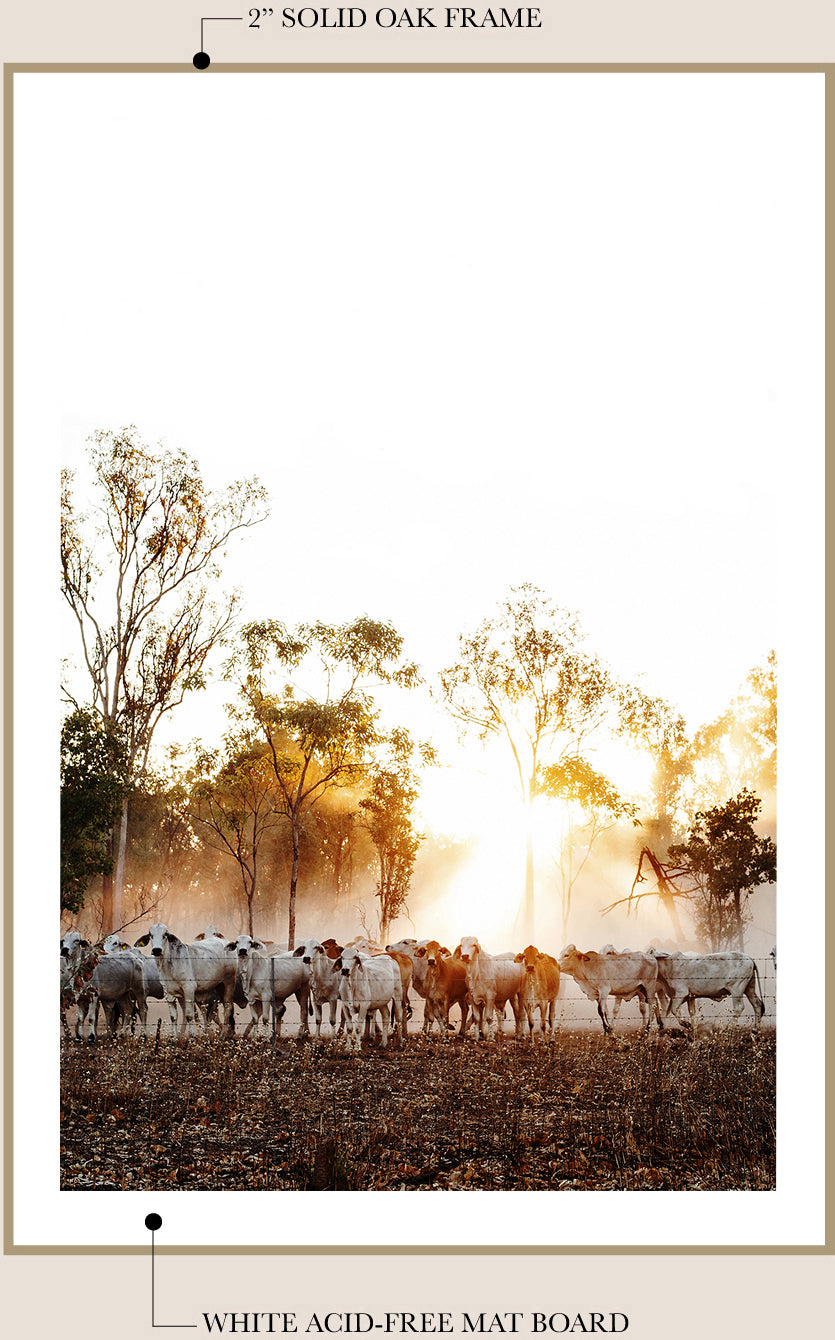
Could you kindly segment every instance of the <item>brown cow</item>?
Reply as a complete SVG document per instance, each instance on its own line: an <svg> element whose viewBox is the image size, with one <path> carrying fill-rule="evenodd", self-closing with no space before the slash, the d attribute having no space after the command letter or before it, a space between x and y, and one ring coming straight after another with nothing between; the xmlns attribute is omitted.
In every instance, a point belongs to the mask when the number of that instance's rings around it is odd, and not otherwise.
<svg viewBox="0 0 835 1340"><path fill-rule="evenodd" d="M534 1043L534 1012L538 1007L540 1014L540 1026L543 1037L553 1039L556 1027L556 1005L560 982L560 966L552 956L541 952L530 944L525 950L515 956L515 962L524 964L524 970L520 995L521 1004L527 1018L530 1042Z"/></svg>
<svg viewBox="0 0 835 1340"><path fill-rule="evenodd" d="M459 1037L465 1032L469 1011L469 997L465 964L449 956L448 951L442 948L437 940L430 940L425 947L415 948L415 956L426 960L426 971L424 985L426 1005L423 1032L428 1035L431 1031L433 1023L437 1020L443 1037L448 1037L449 1012L453 1004L457 1004L461 1011Z"/></svg>

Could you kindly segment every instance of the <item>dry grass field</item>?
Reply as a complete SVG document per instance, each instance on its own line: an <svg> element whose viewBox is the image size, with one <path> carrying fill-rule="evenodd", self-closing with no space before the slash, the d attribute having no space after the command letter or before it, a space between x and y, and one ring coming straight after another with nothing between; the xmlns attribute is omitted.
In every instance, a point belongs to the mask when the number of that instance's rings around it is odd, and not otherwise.
<svg viewBox="0 0 835 1340"><path fill-rule="evenodd" d="M683 1036L562 1032L553 1044L531 1047L506 1036L494 1044L410 1037L405 1045L384 1050L366 1042L362 1056L349 1056L329 1042L224 1041L208 1037L172 1041L103 1040L97 1048L63 1042L61 1081L61 1184L63 1189L496 1190L767 1190L775 1188L775 1033L725 1027L690 1040Z"/></svg>

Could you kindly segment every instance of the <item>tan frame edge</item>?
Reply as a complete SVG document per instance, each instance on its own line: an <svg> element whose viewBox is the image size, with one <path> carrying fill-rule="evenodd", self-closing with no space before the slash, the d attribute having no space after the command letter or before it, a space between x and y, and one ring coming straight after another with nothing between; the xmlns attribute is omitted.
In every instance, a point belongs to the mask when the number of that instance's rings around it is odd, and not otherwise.
<svg viewBox="0 0 835 1340"><path fill-rule="evenodd" d="M133 64L119 63L4 63L4 416L3 507L4 683L3 719L5 745L3 774L6 800L3 821L3 932L5 945L14 945L13 892L13 647L13 194L14 74L23 73L189 73L202 76L235 73L467 73L786 73L823 74L825 81L825 136L827 169L835 152L835 68L835 63L606 64L464 64L450 63L317 63L212 65L208 71L198 73L190 63ZM830 1156L826 1178L825 1243L810 1245L617 1246L592 1244L568 1246L392 1246L384 1244L362 1247L233 1245L156 1247L157 1255L180 1256L432 1256L712 1256L835 1256L835 1216L833 1208L835 1173ZM13 1242L13 1105L12 1101L14 980L12 955L8 953L5 965L3 1000L4 1034L4 1143L3 1250L5 1255L34 1256L75 1255L129 1256L146 1255L148 1248L102 1244L81 1247L57 1245L21 1246ZM833 370L835 265L826 274L826 385ZM826 243L829 239L829 221L835 214L835 171L825 173ZM828 994L824 1013L830 1031L824 1060L831 1060L835 1008ZM829 926L824 939L829 958L835 948L835 934ZM831 1112L834 1085L830 1065L825 1095ZM826 415L825 445L828 456L831 433ZM831 1154L834 1141L828 1136L825 1150Z"/></svg>

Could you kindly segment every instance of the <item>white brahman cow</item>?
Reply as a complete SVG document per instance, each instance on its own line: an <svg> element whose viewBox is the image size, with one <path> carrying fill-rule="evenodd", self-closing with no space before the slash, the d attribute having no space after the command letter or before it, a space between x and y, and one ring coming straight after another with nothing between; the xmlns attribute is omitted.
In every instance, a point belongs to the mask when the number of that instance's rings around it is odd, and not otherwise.
<svg viewBox="0 0 835 1340"><path fill-rule="evenodd" d="M759 975L754 959L738 950L703 955L674 952L654 951L654 957L658 967L658 976L662 980L670 998L666 1013L672 1012L685 1027L693 1028L695 1024L694 1002L700 999L718 1000L731 995L733 1010L733 1023L739 1022L744 998L748 998L754 1012L754 1027L758 1028L765 1011L764 1003L757 991ZM686 1000L688 1007L688 1016L685 1020L679 1012Z"/></svg>
<svg viewBox="0 0 835 1340"><path fill-rule="evenodd" d="M515 962L515 955L511 953L493 956L486 952L475 936L465 936L455 950L453 957L464 963L470 1000L476 1031L476 1039L486 1037L486 1028L490 1026L497 1010L496 1035L500 1033L505 1004L509 1001L514 1014L516 1036L520 1038L524 1019L520 997L524 969L521 964Z"/></svg>
<svg viewBox="0 0 835 1340"><path fill-rule="evenodd" d="M182 1004L184 1015L184 1030L194 1034L198 1012L197 1001L217 988L220 995L221 1025L232 1031L232 1008L236 978L236 964L232 955L226 951L226 944L184 943L162 923L156 923L147 933L137 939L136 947L150 945L152 956L157 965L160 981L169 1009L172 1031L177 1031L177 1001Z"/></svg>
<svg viewBox="0 0 835 1340"><path fill-rule="evenodd" d="M323 1007L327 1006L330 1018L330 1031L332 1037L336 1035L339 1010L339 980L333 971L333 964L342 952L343 946L330 939L327 946L319 942L306 942L303 947L302 962L310 965L310 987L316 1039L320 1039L323 1013Z"/></svg>
<svg viewBox="0 0 835 1340"><path fill-rule="evenodd" d="M284 1003L289 996L295 995L299 1003L300 1015L299 1038L309 1035L308 1014L312 956L318 942L314 940L305 941L294 950L266 954L264 942L245 934L230 942L225 947L234 954L240 976L241 984L251 1011L251 1018L244 1033L246 1038L254 1025L259 1032L268 1030L273 1000L276 1004L276 1036L280 1037L282 1020L286 1008Z"/></svg>
<svg viewBox="0 0 835 1340"><path fill-rule="evenodd" d="M580 952L572 943L562 951L558 961L560 970L571 975L588 998L595 1001L605 1034L611 1033L612 1025L608 1010L609 995L629 999L638 994L640 998L644 1028L648 1030L651 1022L658 972L655 957L639 951L598 953L594 951Z"/></svg>
<svg viewBox="0 0 835 1340"><path fill-rule="evenodd" d="M383 1047L388 1046L389 1014L393 1010L395 1028L403 1038L403 1016L402 981L398 964L386 954L367 956L354 949L346 947L333 965L332 971L339 975L339 995L343 1014L346 1020L347 1045L350 1050L352 1036L354 1049L360 1051L367 1020L380 1012Z"/></svg>

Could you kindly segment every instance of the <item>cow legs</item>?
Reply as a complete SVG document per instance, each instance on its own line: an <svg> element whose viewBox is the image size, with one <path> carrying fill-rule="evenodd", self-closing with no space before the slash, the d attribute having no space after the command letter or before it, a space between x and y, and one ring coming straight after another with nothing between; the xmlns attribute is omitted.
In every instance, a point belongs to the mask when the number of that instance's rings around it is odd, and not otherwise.
<svg viewBox="0 0 835 1340"><path fill-rule="evenodd" d="M84 1012L79 1009L79 1019L81 1030L78 1037L83 1037L83 1033L84 1019L86 1018L88 1029L87 1040L90 1045L96 1045L97 1041L96 1030L96 1022L99 1002L98 997L93 996L89 1001Z"/></svg>
<svg viewBox="0 0 835 1340"><path fill-rule="evenodd" d="M299 1003L300 1011L300 1023L297 1035L298 1039L303 1039L309 1036L308 1011L309 991L309 987L304 986L294 993Z"/></svg>
<svg viewBox="0 0 835 1340"><path fill-rule="evenodd" d="M177 998L173 995L165 993L164 999L168 1006L172 1036L176 1035L179 1029L177 1007ZM183 1012L183 1019L186 1017Z"/></svg>
<svg viewBox="0 0 835 1340"><path fill-rule="evenodd" d="M365 1031L366 1023L368 1012L368 1005L364 1003L359 1006L354 1005L353 1016L353 1045L356 1052L361 1052L362 1041Z"/></svg>
<svg viewBox="0 0 835 1340"><path fill-rule="evenodd" d="M597 1003L598 1013L603 1026L604 1034L609 1034L612 1030L612 1025L608 1015L607 1003L608 1001L608 992L604 993L600 992L597 997Z"/></svg>
<svg viewBox="0 0 835 1340"><path fill-rule="evenodd" d="M754 1012L755 1019L754 1028L758 1029L765 1012L765 1006L763 1001L757 993L754 982L752 977L747 986L744 994L750 1002Z"/></svg>
<svg viewBox="0 0 835 1340"><path fill-rule="evenodd" d="M652 1020L655 995L650 993L644 986L639 989L639 1003L641 1012L643 1028L645 1032L649 1032Z"/></svg>
<svg viewBox="0 0 835 1340"><path fill-rule="evenodd" d="M139 1015L141 1031L140 1036L144 1038L148 1037L147 1018L147 999L144 997L137 997L135 1003L136 1009Z"/></svg>
<svg viewBox="0 0 835 1340"><path fill-rule="evenodd" d="M199 1009L195 1002L193 992L184 993L183 999L185 1020L184 1025L186 1034L193 1037L197 1034L197 1019L199 1016Z"/></svg>

